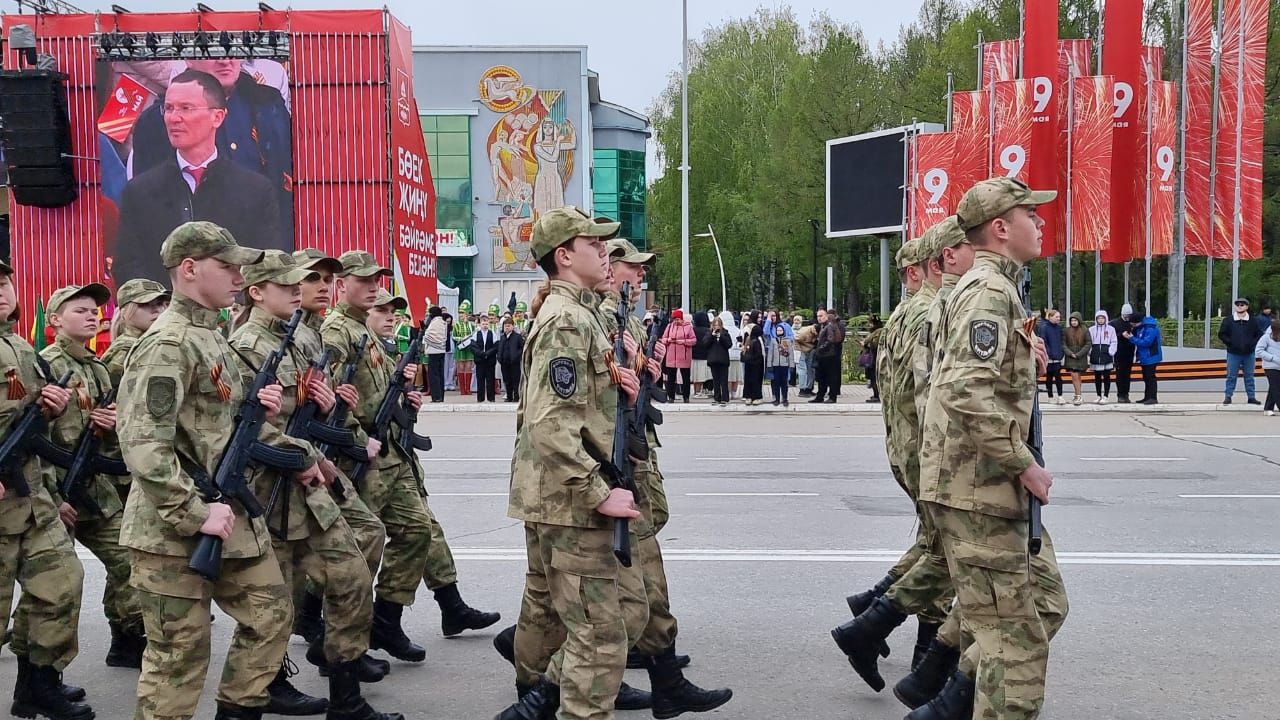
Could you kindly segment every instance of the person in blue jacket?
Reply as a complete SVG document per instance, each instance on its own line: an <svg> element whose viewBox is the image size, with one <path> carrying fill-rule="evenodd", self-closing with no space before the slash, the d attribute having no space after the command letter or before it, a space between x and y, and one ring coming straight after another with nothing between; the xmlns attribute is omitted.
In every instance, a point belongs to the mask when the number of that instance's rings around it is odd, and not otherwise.
<svg viewBox="0 0 1280 720"><path fill-rule="evenodd" d="M1156 319L1146 315L1143 307L1137 306L1129 318L1132 329L1124 334L1136 348L1136 359L1141 366L1144 383L1144 396L1139 404L1150 405L1157 404L1157 367L1162 361L1162 338Z"/></svg>
<svg viewBox="0 0 1280 720"><path fill-rule="evenodd" d="M1044 341L1048 359L1047 368L1045 374L1045 385L1048 402L1054 403L1054 387L1057 389L1057 404L1065 404L1065 399L1063 395L1062 365L1065 353L1061 323L1061 314L1058 310L1050 308L1046 313L1044 320L1037 325L1037 333Z"/></svg>

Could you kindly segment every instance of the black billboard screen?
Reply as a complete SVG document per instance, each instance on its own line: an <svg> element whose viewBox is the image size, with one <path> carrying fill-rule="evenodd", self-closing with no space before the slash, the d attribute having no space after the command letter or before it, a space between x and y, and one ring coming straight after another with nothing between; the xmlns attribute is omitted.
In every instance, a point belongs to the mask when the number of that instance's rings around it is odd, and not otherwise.
<svg viewBox="0 0 1280 720"><path fill-rule="evenodd" d="M901 232L903 220L904 181L907 127L830 141L827 145L827 236L832 237Z"/></svg>

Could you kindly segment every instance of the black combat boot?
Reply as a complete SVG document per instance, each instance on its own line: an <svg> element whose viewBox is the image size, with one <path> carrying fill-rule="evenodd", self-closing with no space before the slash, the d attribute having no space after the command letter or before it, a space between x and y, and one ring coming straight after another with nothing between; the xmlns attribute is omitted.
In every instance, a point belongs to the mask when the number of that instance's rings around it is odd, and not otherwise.
<svg viewBox="0 0 1280 720"><path fill-rule="evenodd" d="M390 672L390 666L388 662L375 659L366 653L356 659L357 667L357 678L361 684L376 683L385 678ZM322 635L309 645L305 656L308 662L315 666L320 677L330 677L331 667L324 652L324 636Z"/></svg>
<svg viewBox="0 0 1280 720"><path fill-rule="evenodd" d="M494 638L493 645L498 654L514 666L514 642L517 626L512 625L499 632Z"/></svg>
<svg viewBox="0 0 1280 720"><path fill-rule="evenodd" d="M623 681L615 701L615 710L639 710L650 709L653 705L651 693L632 687Z"/></svg>
<svg viewBox="0 0 1280 720"><path fill-rule="evenodd" d="M322 610L323 602L322 598L308 592L304 592L301 600L296 610L293 628L293 634L300 636L310 643L314 642L316 638L322 636L324 629L324 624L322 616Z"/></svg>
<svg viewBox="0 0 1280 720"><path fill-rule="evenodd" d="M16 687L14 703L11 708L11 715L22 718L29 718L43 717L49 720L93 720L96 714L87 703L69 701L63 693L60 673L52 667L29 664L27 668L25 690L20 698Z"/></svg>
<svg viewBox="0 0 1280 720"><path fill-rule="evenodd" d="M401 622L404 606L385 600L379 599L374 602L374 613L370 641L370 648L384 650L397 659L409 662L422 662L426 656L425 649L413 643L402 630Z"/></svg>
<svg viewBox="0 0 1280 720"><path fill-rule="evenodd" d="M26 703L29 697L30 660L27 655L16 655L17 663L17 676L14 688L14 704ZM84 688L63 683L59 677L60 692L68 701L75 702L83 701L87 694Z"/></svg>
<svg viewBox="0 0 1280 720"><path fill-rule="evenodd" d="M649 659L634 649L629 651L627 658L627 669L647 669L649 666ZM691 660L690 656L676 654L677 666L682 669L686 668L691 664Z"/></svg>
<svg viewBox="0 0 1280 720"><path fill-rule="evenodd" d="M907 706L914 709L926 704L940 693L949 679L956 670L960 656L959 650L944 644L935 638L918 665L905 677L894 686L894 695Z"/></svg>
<svg viewBox="0 0 1280 720"><path fill-rule="evenodd" d="M907 715L905 720L972 720L975 691L975 681L957 670L950 678L941 692L925 705L914 710Z"/></svg>
<svg viewBox="0 0 1280 720"><path fill-rule="evenodd" d="M896 580L892 575L887 575L870 589L847 597L846 601L854 617L861 614L877 599L884 595Z"/></svg>
<svg viewBox="0 0 1280 720"><path fill-rule="evenodd" d="M141 628L136 626L127 626L123 623L117 622L109 622L111 641L105 660L106 665L113 667L140 669L141 665L142 652L145 647L145 637L142 633Z"/></svg>
<svg viewBox="0 0 1280 720"><path fill-rule="evenodd" d="M264 708L260 707L245 707L218 702L214 720L261 720Z"/></svg>
<svg viewBox="0 0 1280 720"><path fill-rule="evenodd" d="M298 668L286 654L281 666L275 677L267 687L268 701L265 709L266 713L290 716L306 716L323 714L327 709L329 704L326 699L310 696L295 688L288 679L297 674Z"/></svg>
<svg viewBox="0 0 1280 720"><path fill-rule="evenodd" d="M722 706L732 698L732 691L728 689L704 690L689 682L683 675L678 665L674 648L669 648L660 654L652 657L648 670L651 681L652 695L652 710L654 717L659 719L674 718L686 712L706 712Z"/></svg>
<svg viewBox="0 0 1280 720"><path fill-rule="evenodd" d="M405 720L401 713L382 713L373 709L361 695L360 684L357 676L359 659L332 665L329 678L330 692L330 703L325 720Z"/></svg>
<svg viewBox="0 0 1280 720"><path fill-rule="evenodd" d="M554 720L560 703L560 688L543 678L521 696L518 702L510 706L495 716L494 720Z"/></svg>
<svg viewBox="0 0 1280 720"><path fill-rule="evenodd" d="M831 635L857 673L874 691L879 692L886 686L877 668L879 648L896 627L906 620L907 615L894 609L888 600L882 597L873 602L868 609L853 619L831 631Z"/></svg>
<svg viewBox="0 0 1280 720"><path fill-rule="evenodd" d="M923 621L917 618L918 623L917 640L913 651L913 655L911 667L913 671L917 668L924 656L928 651L942 624L928 623Z"/></svg>
<svg viewBox="0 0 1280 720"><path fill-rule="evenodd" d="M442 630L445 637L455 636L466 630L477 630L489 627L500 621L501 617L499 613L482 612L468 606L462 599L455 582L435 590L434 595L442 614Z"/></svg>

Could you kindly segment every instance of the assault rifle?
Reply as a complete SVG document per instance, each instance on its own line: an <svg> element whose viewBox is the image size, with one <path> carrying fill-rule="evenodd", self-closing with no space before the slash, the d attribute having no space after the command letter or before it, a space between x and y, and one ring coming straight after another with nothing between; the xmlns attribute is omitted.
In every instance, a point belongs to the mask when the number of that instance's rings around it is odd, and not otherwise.
<svg viewBox="0 0 1280 720"><path fill-rule="evenodd" d="M611 472L616 486L631 492L634 496L637 492L634 480L634 470L630 459L629 440L630 429L628 425L629 399L625 391L619 385L614 434L611 457ZM616 311L617 329L614 342L613 355L614 364L626 367L627 355L625 345L625 336L630 307L630 282L624 282L621 289L621 297ZM617 517L614 521L613 552L622 567L630 567L632 563L629 532L629 520Z"/></svg>
<svg viewBox="0 0 1280 720"><path fill-rule="evenodd" d="M18 497L29 497L30 487L21 469L32 454L47 458L60 451L46 437L47 421L37 395L25 407L11 425L0 444L0 480L6 489L17 493ZM36 361L46 379L52 376L52 370L45 359L37 354ZM68 371L52 384L61 388L66 388L72 376L72 372Z"/></svg>
<svg viewBox="0 0 1280 720"><path fill-rule="evenodd" d="M1042 416L1039 401L1038 385L1034 395L1032 414L1026 443L1036 463L1041 467L1045 467L1043 452ZM1042 504L1038 498L1029 493L1028 510L1028 550L1031 555L1038 555L1042 546ZM1029 336L1033 334L1036 322L1031 307L1030 291L1031 287L1031 272L1028 266L1024 271L1022 293L1022 298L1027 317L1025 329Z"/></svg>
<svg viewBox="0 0 1280 720"><path fill-rule="evenodd" d="M401 357L394 370L385 393L375 415L370 436L382 442L381 455L389 453L389 445L395 441L404 452L419 451L427 452L433 448L429 437L416 434L413 430L416 419L413 409L408 405L407 392L412 383L403 377L405 369L412 364L417 364L421 350L421 337L425 327L421 325L411 331L408 349ZM371 464L369 458L365 455L355 463L349 477L358 488ZM391 426L393 422L402 429L395 438L391 438Z"/></svg>
<svg viewBox="0 0 1280 720"><path fill-rule="evenodd" d="M307 456L300 452L274 448L258 440L268 412L258 397L259 391L277 382L276 372L279 364L292 341L303 313L298 309L286 324L280 346L268 355L245 392L245 396L237 412L234 429L211 479L202 469L189 462L183 464L207 503L238 501L250 518L261 517L264 510L249 486L247 477L249 466L254 463L285 473L296 472L308 468ZM214 535L201 535L187 567L207 579L214 580L219 577L223 545L222 539Z"/></svg>
<svg viewBox="0 0 1280 720"><path fill-rule="evenodd" d="M121 477L129 475L129 469L122 460L101 455L99 451L103 439L101 431L93 427L91 420L81 432L74 448L68 455L69 463L60 466L67 470L58 486L59 494L71 505L81 507L98 516L104 515L102 509L89 494L89 487L96 474L103 473ZM116 390L107 390L96 402L95 408L104 408L114 402Z"/></svg>
<svg viewBox="0 0 1280 720"><path fill-rule="evenodd" d="M648 442L647 431L650 425L656 426L663 424L663 412L653 404L653 400L664 404L668 399L666 393L660 385L655 382L650 374L646 372L642 377L635 407L630 419L629 443L631 455L638 458L647 458L650 450ZM665 317L661 323L655 321L648 329L648 335L643 353L648 362L655 362L656 347L669 321Z"/></svg>

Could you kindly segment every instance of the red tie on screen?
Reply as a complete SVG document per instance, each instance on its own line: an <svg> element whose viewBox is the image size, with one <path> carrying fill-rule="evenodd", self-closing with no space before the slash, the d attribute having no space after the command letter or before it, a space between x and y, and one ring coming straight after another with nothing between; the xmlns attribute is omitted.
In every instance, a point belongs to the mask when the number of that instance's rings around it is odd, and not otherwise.
<svg viewBox="0 0 1280 720"><path fill-rule="evenodd" d="M196 189L200 186L203 177L207 169L203 167L198 168L196 167L188 167L184 170L194 181Z"/></svg>

